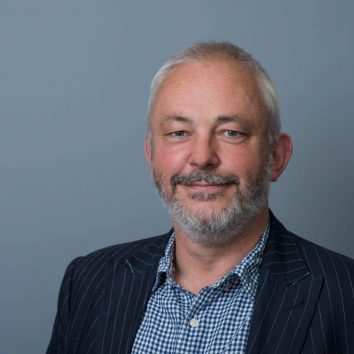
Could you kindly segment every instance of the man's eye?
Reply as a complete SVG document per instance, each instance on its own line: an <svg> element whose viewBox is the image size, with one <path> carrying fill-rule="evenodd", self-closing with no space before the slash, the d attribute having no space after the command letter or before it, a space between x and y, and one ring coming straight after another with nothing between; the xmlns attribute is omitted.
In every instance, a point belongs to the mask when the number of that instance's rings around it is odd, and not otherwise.
<svg viewBox="0 0 354 354"><path fill-rule="evenodd" d="M233 130L227 130L224 132L224 136L225 135L228 137L236 137L240 135L241 133L239 131Z"/></svg>
<svg viewBox="0 0 354 354"><path fill-rule="evenodd" d="M177 137L181 137L186 135L186 131L180 130L181 131L176 131L169 134L169 135Z"/></svg>

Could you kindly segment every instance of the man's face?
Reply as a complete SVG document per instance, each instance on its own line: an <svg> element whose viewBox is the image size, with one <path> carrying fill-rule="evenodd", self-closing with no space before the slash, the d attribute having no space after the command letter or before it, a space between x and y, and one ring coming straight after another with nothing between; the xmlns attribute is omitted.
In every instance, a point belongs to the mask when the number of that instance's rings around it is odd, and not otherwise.
<svg viewBox="0 0 354 354"><path fill-rule="evenodd" d="M146 144L147 157L153 173L155 183L160 194L166 203L173 219L185 232L197 241L208 244L226 243L267 206L268 187L270 178L270 149L268 141L269 133L267 115L255 78L244 66L225 60L214 60L185 64L178 67L169 73L159 88L150 121L151 141Z"/></svg>

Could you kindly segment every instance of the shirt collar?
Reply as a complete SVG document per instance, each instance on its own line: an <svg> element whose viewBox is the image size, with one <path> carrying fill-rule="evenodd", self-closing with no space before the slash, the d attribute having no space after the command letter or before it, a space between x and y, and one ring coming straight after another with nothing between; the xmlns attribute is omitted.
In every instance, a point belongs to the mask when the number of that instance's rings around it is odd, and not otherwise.
<svg viewBox="0 0 354 354"><path fill-rule="evenodd" d="M242 260L235 268L218 282L220 284L235 276L239 279L241 284L253 299L255 297L258 283L259 267L261 263L269 234L269 223L268 223L259 240L255 246Z"/></svg>
<svg viewBox="0 0 354 354"><path fill-rule="evenodd" d="M169 240L165 249L165 255L160 259L157 271L156 279L154 285L151 291L155 291L159 285L163 283L166 278L167 278L172 281L173 269L174 248L175 244L175 235L173 232Z"/></svg>
<svg viewBox="0 0 354 354"><path fill-rule="evenodd" d="M259 267L261 263L265 247L269 233L269 221L259 240L255 246L242 260L239 264L215 284L211 285L213 287L218 287L223 286L236 278L239 279L241 284L252 297L255 298L258 280ZM170 238L165 249L165 255L160 259L158 267L155 282L151 292L154 292L166 279L173 282L173 264L175 241L175 234L173 233Z"/></svg>

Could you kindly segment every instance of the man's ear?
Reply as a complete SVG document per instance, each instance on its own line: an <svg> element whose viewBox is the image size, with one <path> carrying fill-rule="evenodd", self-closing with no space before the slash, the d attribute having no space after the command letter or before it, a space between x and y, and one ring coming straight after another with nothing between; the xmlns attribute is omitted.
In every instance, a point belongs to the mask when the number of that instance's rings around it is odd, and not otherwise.
<svg viewBox="0 0 354 354"><path fill-rule="evenodd" d="M144 142L144 149L145 155L148 165L151 170L152 167L152 159L151 142L151 137L147 134L146 134Z"/></svg>
<svg viewBox="0 0 354 354"><path fill-rule="evenodd" d="M293 147L291 138L288 134L284 133L280 133L277 141L272 149L272 153L271 176L271 181L274 182L278 179L285 169L292 155Z"/></svg>

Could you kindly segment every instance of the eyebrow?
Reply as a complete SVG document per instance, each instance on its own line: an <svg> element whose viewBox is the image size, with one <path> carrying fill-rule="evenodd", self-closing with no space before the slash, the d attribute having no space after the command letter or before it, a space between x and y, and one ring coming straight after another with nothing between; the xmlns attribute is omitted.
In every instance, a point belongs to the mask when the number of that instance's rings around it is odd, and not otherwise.
<svg viewBox="0 0 354 354"><path fill-rule="evenodd" d="M160 127L164 127L167 124L171 122L179 122L184 123L193 124L193 121L190 119L186 117L179 115L169 115L160 122Z"/></svg>

